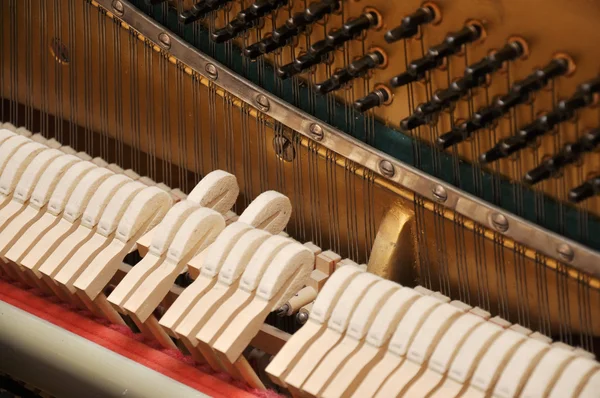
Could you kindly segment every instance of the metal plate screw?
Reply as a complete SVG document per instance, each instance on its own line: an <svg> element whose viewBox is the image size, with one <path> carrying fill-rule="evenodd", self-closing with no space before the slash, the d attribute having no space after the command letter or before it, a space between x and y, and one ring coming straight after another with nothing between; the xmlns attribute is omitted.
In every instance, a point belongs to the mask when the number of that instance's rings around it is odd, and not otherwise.
<svg viewBox="0 0 600 398"><path fill-rule="evenodd" d="M262 94L258 94L256 98L256 102L258 106L258 107L261 111L266 112L270 109L270 103L266 95Z"/></svg>
<svg viewBox="0 0 600 398"><path fill-rule="evenodd" d="M169 49L171 46L171 39L169 35L167 33L163 32L158 35L158 38L161 44L165 49Z"/></svg>
<svg viewBox="0 0 600 398"><path fill-rule="evenodd" d="M444 187L440 185L436 185L433 189L432 191L434 199L438 202L442 203L446 201L448 197L447 193Z"/></svg>
<svg viewBox="0 0 600 398"><path fill-rule="evenodd" d="M503 215L498 213L494 213L491 217L491 221L492 225L497 231L501 232L505 232L509 229L509 224L507 218Z"/></svg>
<svg viewBox="0 0 600 398"><path fill-rule="evenodd" d="M567 244L561 244L557 247L557 251L561 259L565 261L569 262L573 260L575 254L572 248Z"/></svg>
<svg viewBox="0 0 600 398"><path fill-rule="evenodd" d="M314 123L310 125L309 130L310 133L315 140L319 141L323 139L324 133L323 135L323 130L321 126L315 123Z"/></svg>
<svg viewBox="0 0 600 398"><path fill-rule="evenodd" d="M118 0L116 0L112 2L112 6L113 10L116 15L121 16L124 14L124 6L122 2Z"/></svg>
<svg viewBox="0 0 600 398"><path fill-rule="evenodd" d="M218 75L218 71L215 65L211 63L207 63L205 67L205 70L209 78L213 79L213 80L217 79Z"/></svg>
<svg viewBox="0 0 600 398"><path fill-rule="evenodd" d="M393 177L395 173L395 170L393 165L387 160L381 160L379 163L379 168L382 174L387 177Z"/></svg>

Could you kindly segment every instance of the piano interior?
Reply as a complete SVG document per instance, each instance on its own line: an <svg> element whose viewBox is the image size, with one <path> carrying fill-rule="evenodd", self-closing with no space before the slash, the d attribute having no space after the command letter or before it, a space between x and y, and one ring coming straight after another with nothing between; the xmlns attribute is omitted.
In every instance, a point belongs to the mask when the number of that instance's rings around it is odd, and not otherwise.
<svg viewBox="0 0 600 398"><path fill-rule="evenodd" d="M598 397L600 378L600 230L600 59L598 55L600 2L586 0L458 1L294 0L4 0L0 2L0 220L1 343L0 375L48 396L81 396L81 390L110 397L125 389L135 396L238 396L268 394L305 397ZM179 363L227 382L188 385L175 377L153 376L130 370L120 382L119 367L94 368L108 353L84 359L94 370L84 376L67 370L64 354L45 359L54 377L40 377L34 353L26 359L10 328L30 323L36 314L7 315L19 290L52 307L58 304L107 327L121 328L153 349L178 353ZM19 337L39 346L40 330ZM111 378L111 386L89 381Z"/></svg>

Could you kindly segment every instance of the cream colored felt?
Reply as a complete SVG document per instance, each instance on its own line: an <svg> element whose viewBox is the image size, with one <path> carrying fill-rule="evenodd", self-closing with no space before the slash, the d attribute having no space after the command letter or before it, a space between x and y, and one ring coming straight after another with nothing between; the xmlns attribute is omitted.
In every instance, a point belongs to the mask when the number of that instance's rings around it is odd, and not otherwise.
<svg viewBox="0 0 600 398"><path fill-rule="evenodd" d="M275 257L262 276L255 295L250 303L237 315L214 343L213 348L224 355L232 363L239 358L244 350L258 332L268 314L279 307L305 285L314 266L314 253L299 243L294 242L281 250Z"/></svg>
<svg viewBox="0 0 600 398"><path fill-rule="evenodd" d="M341 340L325 357L302 386L302 390L314 396L320 396L325 388L330 382L338 371L346 362L364 344L367 333L373 322L380 308L392 294L400 288L398 284L385 280L381 280L372 285L358 305L352 315L346 332Z"/></svg>
<svg viewBox="0 0 600 398"><path fill-rule="evenodd" d="M389 340L396 329L401 319L410 307L421 295L413 289L407 288L401 288L392 294L384 304L378 310L374 321L367 334L365 342L354 355L349 358L327 386L322 394L324 396L350 396L359 385L360 381L366 376L372 366L380 360L385 353L384 347L388 344Z"/></svg>
<svg viewBox="0 0 600 398"><path fill-rule="evenodd" d="M118 270L123 258L131 251L137 239L150 229L159 223L172 205L172 200L169 194L156 187L148 187L137 194L128 207L118 225L115 232L115 237L94 259L74 283L74 287L93 300L107 285L110 280ZM109 227L100 220L98 229Z"/></svg>
<svg viewBox="0 0 600 398"><path fill-rule="evenodd" d="M101 183L87 205L77 229L70 234L60 242L59 246L43 261L39 268L40 273L53 279L61 270L64 265L70 258L93 234L103 212L110 201L117 191L124 185L132 181L124 175L111 175ZM67 276L66 279L70 280L73 276Z"/></svg>
<svg viewBox="0 0 600 398"><path fill-rule="evenodd" d="M238 221L251 225L258 229L262 229L275 235L283 231L288 222L292 212L291 203L288 198L284 195L275 191L266 191L258 196L244 211L240 216Z"/></svg>
<svg viewBox="0 0 600 398"><path fill-rule="evenodd" d="M31 162L24 171L17 184L11 202L0 210L0 230L16 215L21 211L26 208L27 204L36 185L42 174L53 160L62 155L60 151L51 149L40 152Z"/></svg>
<svg viewBox="0 0 600 398"><path fill-rule="evenodd" d="M101 168L94 168L84 176L74 189L65 207L61 217L58 222L43 235L39 239L36 244L31 247L23 258L18 262L23 266L31 270L38 270L43 261L52 253L65 237L69 235L76 230L80 223L80 219L91 198L105 180L114 174L107 169Z"/></svg>
<svg viewBox="0 0 600 398"><path fill-rule="evenodd" d="M494 397L509 398L519 396L527 380L545 353L550 349L550 345L535 339L529 338L519 347L507 364L498 381L494 389Z"/></svg>
<svg viewBox="0 0 600 398"><path fill-rule="evenodd" d="M274 382L285 387L283 379L287 373L295 363L304 353L313 342L324 332L327 327L327 323L335 306L350 282L358 275L362 272L358 267L348 266L338 270L328 279L323 288L319 293L314 303L307 322L301 329L294 333L269 364L266 369L267 373Z"/></svg>
<svg viewBox="0 0 600 398"><path fill-rule="evenodd" d="M3 173L11 158L20 147L28 143L32 143L32 141L25 137L19 135L15 135L4 140L0 146L0 173Z"/></svg>
<svg viewBox="0 0 600 398"><path fill-rule="evenodd" d="M12 123L8 122L3 123L5 124L0 124L3 128L4 129L8 130L12 132L15 132L17 130L15 126Z"/></svg>
<svg viewBox="0 0 600 398"><path fill-rule="evenodd" d="M77 152L76 155L77 157L84 161L88 161L90 162L92 161L92 157L90 155L83 151L79 151L81 152Z"/></svg>
<svg viewBox="0 0 600 398"><path fill-rule="evenodd" d="M1 128L0 131L0 145L10 138L16 136L16 133L5 128Z"/></svg>
<svg viewBox="0 0 600 398"><path fill-rule="evenodd" d="M74 189L87 173L96 167L92 164L88 162L79 162L72 165L64 174L52 193L47 205L46 212L34 223L27 228L27 230L17 234L10 226L4 229L0 234L0 252L13 262L17 263L37 241L43 234L57 222L67 203ZM32 195L32 200L35 199Z"/></svg>
<svg viewBox="0 0 600 398"><path fill-rule="evenodd" d="M59 148L63 145L55 139L53 138L47 140L46 145L50 148L59 150Z"/></svg>
<svg viewBox="0 0 600 398"><path fill-rule="evenodd" d="M94 233L88 240L75 251L63 266L61 270L53 279L60 284L72 294L77 291L72 285L85 269L91 260L113 239L116 228L133 199L146 186L138 182L130 182L121 186L110 200L103 211Z"/></svg>
<svg viewBox="0 0 600 398"><path fill-rule="evenodd" d="M106 167L114 173L117 174L124 174L125 172L125 170L115 163L111 163Z"/></svg>
<svg viewBox="0 0 600 398"><path fill-rule="evenodd" d="M577 357L572 350L560 346L552 345L550 349L544 354L526 382L521 394L521 398L545 397L550 391L550 387L556 382L562 371L567 365Z"/></svg>
<svg viewBox="0 0 600 398"><path fill-rule="evenodd" d="M2 207L9 203L12 197L15 188L21 178L27 167L36 156L41 152L48 149L47 147L41 144L32 142L23 145L18 148L11 157L9 161L0 176L0 207Z"/></svg>
<svg viewBox="0 0 600 398"><path fill-rule="evenodd" d="M218 275L217 281L209 291L202 297L201 297L188 316L191 322L197 323L190 334L190 342L195 345L197 344L197 335L200 330L213 315L217 310L221 312L220 305L236 291L239 283L239 279L250 261L254 259L253 255L262 250L261 245L265 241L271 236L268 232L255 229L251 229L244 233L234 247L232 251L228 254ZM206 343L210 342L213 335L206 335ZM223 315L228 317L228 313Z"/></svg>
<svg viewBox="0 0 600 398"><path fill-rule="evenodd" d="M485 320L482 317L467 313L457 319L450 327L440 340L428 363L428 367L420 377L410 386L405 395L409 397L412 396L427 396L442 380L445 376L455 356L464 343L466 339L475 329L479 325Z"/></svg>
<svg viewBox="0 0 600 398"><path fill-rule="evenodd" d="M34 134L33 134L29 137L31 141L42 144L45 146L46 146L47 140L41 133L36 133Z"/></svg>
<svg viewBox="0 0 600 398"><path fill-rule="evenodd" d="M165 259L166 253L176 234L190 214L199 208L199 205L191 201L183 201L174 205L167 213L161 222L151 231L143 236L147 236L154 231L149 249L142 260L133 267L115 288L108 298L109 302L117 307L122 311L124 311L123 307L128 298L138 289L141 284Z"/></svg>
<svg viewBox="0 0 600 398"><path fill-rule="evenodd" d="M93 163L97 166L102 168L106 168L108 167L108 163L103 159L100 157L96 157L92 159L92 163Z"/></svg>
<svg viewBox="0 0 600 398"><path fill-rule="evenodd" d="M452 362L447 377L430 395L431 397L444 398L456 397L465 386L472 376L481 359L491 345L502 333L504 329L490 322L483 322L474 329L467 338Z"/></svg>
<svg viewBox="0 0 600 398"><path fill-rule="evenodd" d="M231 174L221 170L215 170L204 177L188 195L187 200L197 203L201 206L209 208L223 214L229 211L235 203L239 193L239 189L236 177ZM246 223L252 225L252 223L248 222Z"/></svg>
<svg viewBox="0 0 600 398"><path fill-rule="evenodd" d="M408 389L412 381L421 371L425 369L424 364L428 359L444 334L447 330L463 313L453 305L449 304L442 304L433 310L431 314L424 323L411 343L406 356L406 360L390 375L378 391L376 396L381 398L388 397L402 396L404 391Z"/></svg>
<svg viewBox="0 0 600 398"><path fill-rule="evenodd" d="M371 286L382 280L382 279L371 273L361 273L349 283L335 306L327 323L327 328L306 350L289 372L285 378L285 383L296 388L300 388L304 382L308 379L313 371L332 348L339 342L346 330L352 315L358 305Z"/></svg>
<svg viewBox="0 0 600 398"><path fill-rule="evenodd" d="M353 394L354 397L363 396L374 396L386 379L403 361L409 346L418 332L435 308L443 303L439 300L430 296L425 296L417 298L402 318L390 339L386 352L365 377L359 386Z"/></svg>
<svg viewBox="0 0 600 398"><path fill-rule="evenodd" d="M217 281L217 277L229 253L234 249L235 245L246 232L252 229L252 226L239 222L228 225L210 247L207 252L204 263L199 276L186 290L194 293L198 300L212 288ZM182 338L184 342L192 344L195 338L197 323L192 310L186 305L187 301L182 301L186 309L190 309L186 314L175 327L175 333ZM171 308L177 305L181 298L176 300Z"/></svg>
<svg viewBox="0 0 600 398"><path fill-rule="evenodd" d="M143 323L149 317L168 293L175 280L190 259L194 254L207 248L225 228L225 221L221 214L208 208L201 208L194 211L182 225L169 247L165 261L147 278L125 303L124 307L128 313L135 314Z"/></svg>
<svg viewBox="0 0 600 398"><path fill-rule="evenodd" d="M526 340L526 336L512 330L505 330L490 346L487 351L479 362L467 389L463 395L464 397L473 396L485 396L485 392L492 391L500 376L512 356L515 352Z"/></svg>
<svg viewBox="0 0 600 398"><path fill-rule="evenodd" d="M592 375L587 382L582 388L582 390L578 397L579 398L597 398L600 390L600 369Z"/></svg>
<svg viewBox="0 0 600 398"><path fill-rule="evenodd" d="M564 368L551 390L551 391L547 398L577 398L576 394L578 387L584 385L591 376L593 374L600 370L600 364L593 360L582 357L577 357Z"/></svg>

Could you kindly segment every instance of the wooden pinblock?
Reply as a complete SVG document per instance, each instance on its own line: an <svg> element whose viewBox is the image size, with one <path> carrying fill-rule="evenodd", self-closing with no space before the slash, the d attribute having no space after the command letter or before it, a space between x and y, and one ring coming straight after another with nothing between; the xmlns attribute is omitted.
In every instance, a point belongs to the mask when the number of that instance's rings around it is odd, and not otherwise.
<svg viewBox="0 0 600 398"><path fill-rule="evenodd" d="M341 256L334 252L328 250L321 253L316 256L315 265L315 269L320 271L328 275L330 275L334 272L336 268L336 264L341 260Z"/></svg>

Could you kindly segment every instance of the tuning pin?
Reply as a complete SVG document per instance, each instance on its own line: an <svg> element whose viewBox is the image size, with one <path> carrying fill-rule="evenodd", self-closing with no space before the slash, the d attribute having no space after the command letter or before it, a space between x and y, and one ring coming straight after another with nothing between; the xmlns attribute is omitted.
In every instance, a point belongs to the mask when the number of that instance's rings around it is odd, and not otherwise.
<svg viewBox="0 0 600 398"><path fill-rule="evenodd" d="M300 71L296 68L294 63L288 63L288 64L281 66L276 69L276 72L279 78L284 79L286 79L294 76L300 73ZM304 55L298 58L300 58L307 55L305 53L305 55Z"/></svg>
<svg viewBox="0 0 600 398"><path fill-rule="evenodd" d="M579 203L593 196L600 194L600 176L596 176L591 178L582 184L570 190L568 196L570 201L575 203Z"/></svg>
<svg viewBox="0 0 600 398"><path fill-rule="evenodd" d="M383 88L379 88L370 93L366 96L354 102L353 107L359 112L365 112L370 109L380 106L388 101L390 98L389 92Z"/></svg>
<svg viewBox="0 0 600 398"><path fill-rule="evenodd" d="M465 78L472 81L475 86L479 86L485 82L488 75L501 68L503 63L514 60L523 55L524 50L522 44L517 41L512 41L505 45L503 48L484 58L482 60L467 67L464 74Z"/></svg>
<svg viewBox="0 0 600 398"><path fill-rule="evenodd" d="M406 72L396 76L390 80L391 87L400 87L418 80L422 78L427 72L441 65L447 57L457 53L463 45L476 40L480 37L482 32L479 26L472 24L466 26L459 31L448 35L442 43L429 49L426 56L410 63Z"/></svg>
<svg viewBox="0 0 600 398"><path fill-rule="evenodd" d="M218 29L211 33L210 36L212 40L213 41L217 43L223 43L228 41L232 39L236 36L235 34L228 30L228 26Z"/></svg>
<svg viewBox="0 0 600 398"><path fill-rule="evenodd" d="M259 56L263 54L261 45L268 45L269 42L272 42L272 40L269 36L269 38L265 38L263 41L255 43L244 48L243 53L243 55L251 59L255 59L259 57Z"/></svg>
<svg viewBox="0 0 600 398"><path fill-rule="evenodd" d="M322 94L325 94L338 89L353 79L363 75L372 69L384 62L384 56L378 51L374 51L353 62L345 69L338 71L329 79L321 83L316 85L317 91Z"/></svg>
<svg viewBox="0 0 600 398"><path fill-rule="evenodd" d="M569 62L564 58L555 58L547 65L544 68L538 69L524 79L512 85L511 91L517 93L523 97L528 98L530 94L541 89L547 85L550 80L565 74L568 70L569 66Z"/></svg>
<svg viewBox="0 0 600 398"><path fill-rule="evenodd" d="M600 76L598 76L598 77L580 85L578 90L588 94L595 94L600 93Z"/></svg>
<svg viewBox="0 0 600 398"><path fill-rule="evenodd" d="M336 90L340 88L345 84L353 79L353 76L349 73L348 69L343 69L334 73L330 78L326 80L321 83L315 85L316 91L323 95Z"/></svg>
<svg viewBox="0 0 600 398"><path fill-rule="evenodd" d="M340 0L325 0L327 1L315 2L311 3L304 13L306 18L307 24L313 23L321 19L327 15L339 9L340 5Z"/></svg>
<svg viewBox="0 0 600 398"><path fill-rule="evenodd" d="M184 11L179 15L179 19L181 23L188 24L194 22L202 18L210 12L218 9L224 6L233 0L203 0L193 5L189 11Z"/></svg>
<svg viewBox="0 0 600 398"><path fill-rule="evenodd" d="M145 2L147 5L154 6L165 2L168 0L145 0Z"/></svg>
<svg viewBox="0 0 600 398"><path fill-rule="evenodd" d="M420 26L429 23L435 19L436 15L432 7L425 6L420 8L412 14L403 18L400 26L397 27L389 31L385 34L384 38L388 43L392 43L402 39L406 39L416 35Z"/></svg>
<svg viewBox="0 0 600 398"><path fill-rule="evenodd" d="M548 178L569 164L576 162L585 153L593 151L600 143L600 129L593 129L585 134L581 139L574 143L567 144L554 156L546 160L539 166L527 172L524 178L525 183L532 185L536 184Z"/></svg>
<svg viewBox="0 0 600 398"><path fill-rule="evenodd" d="M288 0L258 0L249 7L241 11L237 14L236 18L242 22L247 25L254 22L263 17L269 13L282 6L286 4Z"/></svg>
<svg viewBox="0 0 600 398"><path fill-rule="evenodd" d="M445 149L449 147L453 146L467 139L471 134L471 133L479 128L476 124L475 126L472 121L467 121L455 127L449 132L441 135L437 138L436 143L440 148Z"/></svg>

